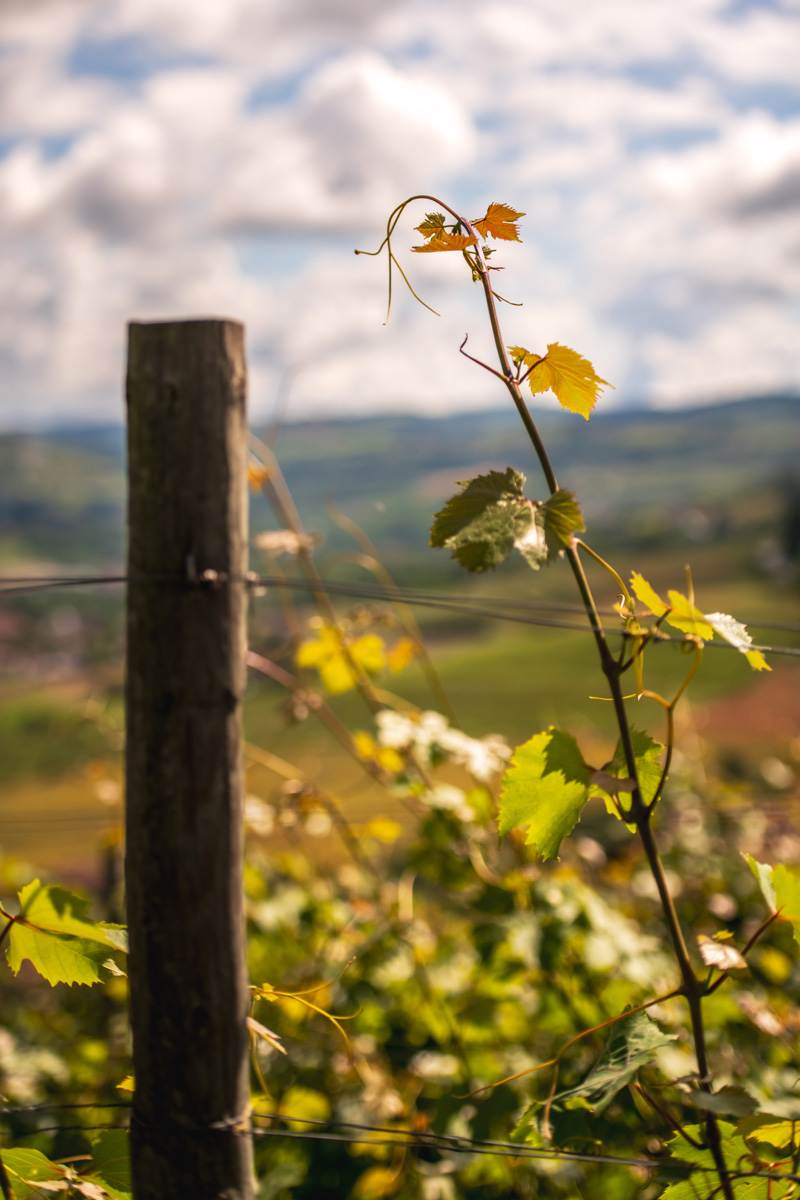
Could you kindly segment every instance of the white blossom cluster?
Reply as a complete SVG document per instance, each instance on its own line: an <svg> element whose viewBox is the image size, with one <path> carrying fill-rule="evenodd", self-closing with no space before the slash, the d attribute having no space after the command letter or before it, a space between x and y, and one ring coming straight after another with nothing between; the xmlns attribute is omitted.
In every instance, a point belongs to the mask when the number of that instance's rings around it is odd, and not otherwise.
<svg viewBox="0 0 800 1200"><path fill-rule="evenodd" d="M475 779L481 782L488 782L496 772L502 770L512 751L499 735L489 735L479 739L470 737L462 731L451 727L443 715L435 711L426 711L418 714L400 713L390 710L383 710L377 714L378 741L381 746L398 750L412 750L423 764L430 765L436 747L455 764L464 766Z"/></svg>

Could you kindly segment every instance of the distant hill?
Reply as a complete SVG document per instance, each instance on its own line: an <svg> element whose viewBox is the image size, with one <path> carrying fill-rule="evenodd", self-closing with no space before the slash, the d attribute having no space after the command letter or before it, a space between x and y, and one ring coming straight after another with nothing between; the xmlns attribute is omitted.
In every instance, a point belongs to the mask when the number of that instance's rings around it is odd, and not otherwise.
<svg viewBox="0 0 800 1200"><path fill-rule="evenodd" d="M596 414L588 424L578 417L549 411L536 414L561 485L578 492L593 536L615 526L626 540L680 535L695 540L768 492L781 488L797 470L800 427L800 400L795 397L766 397L693 410ZM387 558L408 560L425 549L431 513L455 490L455 482L492 467L514 466L528 474L531 497L544 494L539 469L515 413L494 411L433 418L391 416L288 424L281 430L276 449L292 493L308 527L328 533L333 547L344 542L324 510L327 495L368 531ZM124 550L124 431L118 426L88 426L0 436L0 568L30 560L87 565L122 561ZM265 500L255 497L251 522L255 530L273 525Z"/></svg>

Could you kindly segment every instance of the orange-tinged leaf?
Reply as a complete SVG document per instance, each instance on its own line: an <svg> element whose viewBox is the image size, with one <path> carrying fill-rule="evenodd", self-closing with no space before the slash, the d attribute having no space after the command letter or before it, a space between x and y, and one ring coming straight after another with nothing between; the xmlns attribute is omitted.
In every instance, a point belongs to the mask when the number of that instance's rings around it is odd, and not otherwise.
<svg viewBox="0 0 800 1200"><path fill-rule="evenodd" d="M526 214L523 212L519 212L507 205L496 203L491 203L488 208L485 217L472 222L474 230L485 240L490 235L495 239L520 241L518 228L515 222Z"/></svg>
<svg viewBox="0 0 800 1200"><path fill-rule="evenodd" d="M444 231L435 233L424 245L411 247L414 252L461 251L468 246L478 243L476 237L463 234L454 234Z"/></svg>
<svg viewBox="0 0 800 1200"><path fill-rule="evenodd" d="M248 466L248 484L251 491L260 491L270 474L269 470L261 464L251 462Z"/></svg>
<svg viewBox="0 0 800 1200"><path fill-rule="evenodd" d="M601 386L613 386L596 374L591 363L575 351L558 343L548 344L546 356L537 360L526 378L533 395L552 390L562 407L581 415L588 420L589 415L597 400ZM522 360L527 364L527 358Z"/></svg>
<svg viewBox="0 0 800 1200"><path fill-rule="evenodd" d="M414 229L426 238L443 231L445 224L445 216L441 213L427 213L424 221Z"/></svg>

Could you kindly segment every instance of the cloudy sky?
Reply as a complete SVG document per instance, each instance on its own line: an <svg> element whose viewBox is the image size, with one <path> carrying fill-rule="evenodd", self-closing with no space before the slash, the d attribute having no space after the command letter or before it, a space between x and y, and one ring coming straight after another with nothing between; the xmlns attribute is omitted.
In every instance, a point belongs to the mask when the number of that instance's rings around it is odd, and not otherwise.
<svg viewBox="0 0 800 1200"><path fill-rule="evenodd" d="M458 344L469 330L472 353L491 355L477 291L451 256L403 256L418 289L443 315L434 318L400 290L385 328L385 263L352 252L377 246L388 211L409 193L433 193L473 218L496 200L524 209L523 246L502 247L494 261L506 265L499 290L525 307L504 309L507 340L540 352L554 339L583 352L616 387L607 403L672 406L800 387L800 0L353 0L1 0L0 22L0 423L5 428L55 419L120 419L126 320L224 314L247 322L253 412L265 415L290 369L292 416L488 407L506 402L490 377L458 356ZM413 227L431 205L422 205L398 233L398 247L414 244Z"/></svg>

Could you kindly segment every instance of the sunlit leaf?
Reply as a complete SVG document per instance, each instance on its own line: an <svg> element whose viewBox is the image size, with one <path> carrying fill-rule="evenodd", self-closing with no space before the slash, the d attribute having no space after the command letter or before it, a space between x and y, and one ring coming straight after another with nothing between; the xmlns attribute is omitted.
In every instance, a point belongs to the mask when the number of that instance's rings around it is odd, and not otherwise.
<svg viewBox="0 0 800 1200"><path fill-rule="evenodd" d="M309 1131L309 1121L313 1123L328 1120L331 1114L331 1106L328 1097L319 1091L299 1085L291 1087L285 1092L280 1105L281 1115L290 1129L298 1131Z"/></svg>
<svg viewBox="0 0 800 1200"><path fill-rule="evenodd" d="M729 615L721 613L706 614L706 621L730 644L743 653L754 670L772 670L759 650L752 650L752 637L748 632L745 625L739 622Z"/></svg>
<svg viewBox="0 0 800 1200"><path fill-rule="evenodd" d="M504 472L492 471L461 484L463 491L452 497L435 517L431 532L431 546L449 548L454 557L469 571L476 572L494 568L516 548L534 569L547 559L547 550L541 506L530 501L523 495L525 476L509 467Z"/></svg>
<svg viewBox="0 0 800 1200"><path fill-rule="evenodd" d="M386 844L391 844L395 842L402 832L402 826L397 822L389 818L379 816L371 819L363 827L362 832L368 836L373 837Z"/></svg>
<svg viewBox="0 0 800 1200"><path fill-rule="evenodd" d="M126 950L126 934L123 927L93 922L84 916L89 902L59 887L43 885L35 879L19 892L20 914L14 919L9 934L6 952L10 968L17 974L24 960L30 960L38 972L53 985L59 982L92 986L108 977L109 950ZM120 972L114 963L114 973Z"/></svg>
<svg viewBox="0 0 800 1200"><path fill-rule="evenodd" d="M685 596L675 590L669 590L668 595L670 606L670 611L666 619L669 624L688 635L698 637L704 640L713 640L714 630L705 615Z"/></svg>
<svg viewBox="0 0 800 1200"><path fill-rule="evenodd" d="M3 1162L10 1181L15 1200L21 1200L43 1194L36 1189L36 1184L49 1181L55 1182L64 1178L64 1169L46 1158L40 1151L30 1148L4 1148L2 1152Z"/></svg>
<svg viewBox="0 0 800 1200"><path fill-rule="evenodd" d="M414 228L426 238L444 231L445 223L446 219L444 213L428 213L422 223Z"/></svg>
<svg viewBox="0 0 800 1200"><path fill-rule="evenodd" d="M767 864L760 863L747 853L743 852L743 857L748 864L758 883L760 889L770 911L774 913L777 909L775 890L772 878L772 867Z"/></svg>
<svg viewBox="0 0 800 1200"><path fill-rule="evenodd" d="M526 844L533 846L536 853L544 859L558 857L561 842L576 826L589 795L591 770L584 761L574 737L552 728L537 735L516 749L503 780L499 803L499 818L498 831L501 837L513 829L526 829Z"/></svg>
<svg viewBox="0 0 800 1200"><path fill-rule="evenodd" d="M782 919L788 920L792 923L795 940L800 943L800 867L794 865L778 864L772 869L772 880L775 891L776 904Z"/></svg>
<svg viewBox="0 0 800 1200"><path fill-rule="evenodd" d="M298 667L314 667L319 671L321 683L330 694L339 694L355 688L358 679L357 667L370 676L386 666L385 648L382 639L373 633L348 642L346 647L338 630L329 626L322 626L316 635L302 643L295 654Z"/></svg>
<svg viewBox="0 0 800 1200"><path fill-rule="evenodd" d="M704 935L698 935L697 939L700 955L705 965L724 971L736 969L748 969L748 963L737 948L731 945L722 944Z"/></svg>
<svg viewBox="0 0 800 1200"><path fill-rule="evenodd" d="M127 1130L109 1130L102 1133L91 1142L93 1166L92 1177L98 1180L114 1200L130 1200L132 1193L129 1148L129 1136Z"/></svg>
<svg viewBox="0 0 800 1200"><path fill-rule="evenodd" d="M573 492L559 489L541 504L546 539L551 553L555 553L562 548L570 545L574 534L586 530L580 506Z"/></svg>
<svg viewBox="0 0 800 1200"><path fill-rule="evenodd" d="M662 771L660 757L665 747L646 732L632 727L630 733L639 784L643 801L647 804L653 799L661 779ZM628 773L624 750L620 739L617 744L612 762L612 772L622 778L627 777Z"/></svg>
<svg viewBox="0 0 800 1200"><path fill-rule="evenodd" d="M575 351L558 343L550 343L545 356L538 356L518 347L509 348L515 362L522 363L530 369L526 379L533 395L550 391L554 393L562 407L583 416L587 420L598 398L601 386L613 386L596 374L591 363Z"/></svg>
<svg viewBox="0 0 800 1200"><path fill-rule="evenodd" d="M767 1146L777 1154L791 1149L796 1150L800 1142L800 1120L783 1119L767 1114L762 1113L748 1116L736 1126L737 1132L749 1142Z"/></svg>
<svg viewBox="0 0 800 1200"><path fill-rule="evenodd" d="M695 1168L689 1178L670 1185L662 1194L661 1200L696 1200L700 1197L721 1194L714 1158L710 1149L693 1146L677 1133L668 1144L675 1157L672 1161L689 1164ZM718 1125L721 1138L721 1149L727 1164L736 1164L739 1170L768 1170L770 1165L757 1159L733 1124L719 1120ZM796 1186L792 1183L750 1176L735 1180L735 1200L780 1200L793 1194ZM700 1144L704 1145L705 1131L702 1125L685 1126L687 1134Z"/></svg>
<svg viewBox="0 0 800 1200"><path fill-rule="evenodd" d="M657 1050L676 1040L676 1035L663 1032L657 1024L644 1013L639 1012L613 1025L606 1047L585 1078L579 1084L555 1094L550 1110L555 1114L576 1107L587 1108L596 1115L601 1115L620 1091L633 1081L638 1071L649 1063ZM542 1123L544 1104L538 1100L527 1110L514 1133L515 1139L522 1135L526 1141L541 1144L542 1134L548 1135Z"/></svg>
<svg viewBox="0 0 800 1200"><path fill-rule="evenodd" d="M772 670L760 651L752 649L752 638L743 624L727 614L720 613L704 614L686 596L674 590L669 590L669 604L665 603L648 582L638 572L631 576L631 588L639 601L658 618L668 613L666 619L669 624L687 634L707 641L713 639L715 632L719 633L727 642L741 652L754 670Z"/></svg>
<svg viewBox="0 0 800 1200"><path fill-rule="evenodd" d="M477 243L477 238L471 235L463 234L455 234L445 231L435 233L428 241L421 245L412 247L413 252L431 252L462 251L469 246Z"/></svg>
<svg viewBox="0 0 800 1200"><path fill-rule="evenodd" d="M256 492L261 490L266 480L269 478L270 472L268 468L259 463L249 462L247 476L250 490Z"/></svg>
<svg viewBox="0 0 800 1200"><path fill-rule="evenodd" d="M800 867L792 865L779 864L774 867L758 862L747 853L744 857L756 878L763 895L771 912L777 912L781 918L791 922L795 939L800 943Z"/></svg>
<svg viewBox="0 0 800 1200"><path fill-rule="evenodd" d="M496 239L520 241L518 227L515 223L526 213L517 211L506 205L498 203L491 203L488 208L485 217L472 222L473 227L484 240L490 235Z"/></svg>
<svg viewBox="0 0 800 1200"><path fill-rule="evenodd" d="M402 1186L404 1179L404 1172L396 1167L372 1166L357 1179L351 1194L358 1200L377 1200L394 1195Z"/></svg>
<svg viewBox="0 0 800 1200"><path fill-rule="evenodd" d="M402 672L418 654L418 647L415 641L410 638L402 638L391 648L386 657L387 664L393 672Z"/></svg>
<svg viewBox="0 0 800 1200"><path fill-rule="evenodd" d="M658 595L649 583L639 573L633 572L630 582L631 589L637 598L654 616L659 617L663 615L669 607Z"/></svg>

